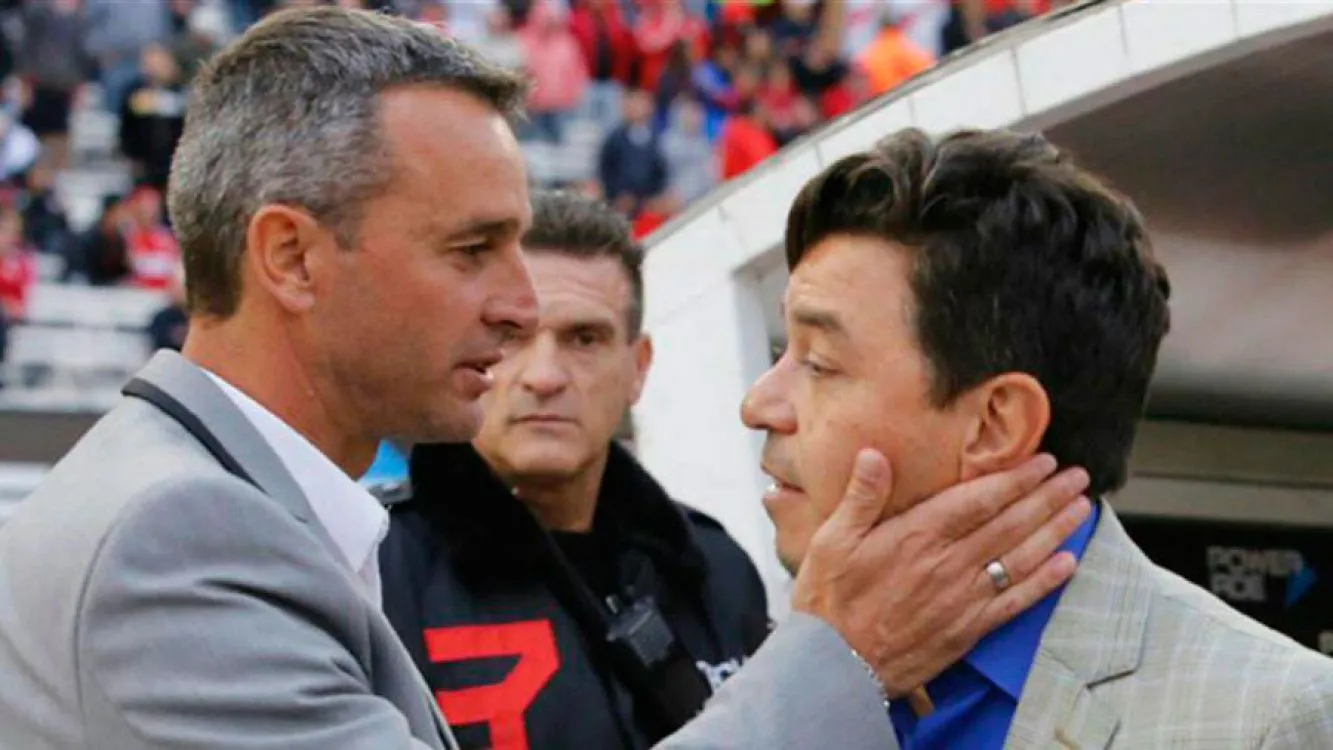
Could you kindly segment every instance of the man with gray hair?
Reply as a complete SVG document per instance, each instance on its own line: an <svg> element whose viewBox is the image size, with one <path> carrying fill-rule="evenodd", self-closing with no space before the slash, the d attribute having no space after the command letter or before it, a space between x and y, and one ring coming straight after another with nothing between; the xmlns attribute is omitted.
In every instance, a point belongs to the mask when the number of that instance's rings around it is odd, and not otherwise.
<svg viewBox="0 0 1333 750"><path fill-rule="evenodd" d="M126 397L83 438L0 528L0 734L5 748L151 750L388 750L456 747L451 733L381 610L377 549L386 525L385 510L356 482L385 437L425 443L469 440L482 422L479 403L506 340L536 325L536 299L518 244L531 215L522 157L507 120L525 97L525 84L429 27L365 12L326 8L278 13L255 26L198 73L171 176L169 201L186 266L189 331L183 353L161 352L124 388ZM882 703L921 685L998 623L1034 602L1072 573L1071 560L1050 554L1069 531L1060 512L1082 488L1041 461L925 502L910 514L880 522L890 474L882 457L870 452L804 563L791 617L668 748L894 747ZM1002 592L978 584L985 562L1014 551L1013 586Z"/></svg>

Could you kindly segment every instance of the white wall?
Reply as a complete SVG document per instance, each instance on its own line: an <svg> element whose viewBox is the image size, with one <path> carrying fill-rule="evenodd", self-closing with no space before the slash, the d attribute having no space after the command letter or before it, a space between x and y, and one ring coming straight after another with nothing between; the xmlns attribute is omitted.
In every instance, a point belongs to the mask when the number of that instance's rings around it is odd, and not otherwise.
<svg viewBox="0 0 1333 750"><path fill-rule="evenodd" d="M867 147L881 137L911 124L938 133L964 126L1003 127L1076 109L1082 102L1117 98L1170 77L1171 66L1184 70L1201 55L1234 49L1237 56L1251 45L1333 21L1333 0L1279 3L1266 0L1213 0L1197 3L1131 0L1096 4L1033 23L943 65L857 113L792 146L742 180L709 196L698 210L655 234L645 266L647 301L646 324L656 343L655 362L645 394L635 413L638 454L647 466L677 498L718 517L759 564L776 615L786 610L786 579L772 552L772 529L759 501L767 481L758 470L760 437L745 430L739 420L739 404L749 384L767 368L769 352L757 272L775 263L790 203L806 180L841 156Z"/></svg>

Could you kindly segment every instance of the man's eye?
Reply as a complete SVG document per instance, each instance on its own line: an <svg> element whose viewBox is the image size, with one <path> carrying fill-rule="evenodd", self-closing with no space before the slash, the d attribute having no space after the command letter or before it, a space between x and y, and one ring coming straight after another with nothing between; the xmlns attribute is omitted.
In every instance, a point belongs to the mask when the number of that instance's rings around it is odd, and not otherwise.
<svg viewBox="0 0 1333 750"><path fill-rule="evenodd" d="M800 364L813 375L820 377L830 375L834 373L833 369L819 364L808 358L801 360Z"/></svg>

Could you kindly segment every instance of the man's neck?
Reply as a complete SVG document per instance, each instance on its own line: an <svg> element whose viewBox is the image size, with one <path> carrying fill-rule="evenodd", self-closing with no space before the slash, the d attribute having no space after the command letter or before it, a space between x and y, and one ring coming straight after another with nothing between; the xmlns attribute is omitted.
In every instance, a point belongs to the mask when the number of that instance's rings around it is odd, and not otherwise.
<svg viewBox="0 0 1333 750"><path fill-rule="evenodd" d="M281 335L261 335L241 321L234 319L223 322L208 321L192 318L189 333L182 351L184 357L221 378L259 404L306 439L351 477L359 477L370 467L378 446L377 440L354 429L355 421L346 414L329 407L331 399L320 389L308 370L300 365L287 342Z"/></svg>
<svg viewBox="0 0 1333 750"><path fill-rule="evenodd" d="M574 475L556 480L546 479L527 481L520 477L508 482L514 489L514 495L531 510L545 528L551 531L574 533L586 533L592 530L603 477L608 455L604 454Z"/></svg>

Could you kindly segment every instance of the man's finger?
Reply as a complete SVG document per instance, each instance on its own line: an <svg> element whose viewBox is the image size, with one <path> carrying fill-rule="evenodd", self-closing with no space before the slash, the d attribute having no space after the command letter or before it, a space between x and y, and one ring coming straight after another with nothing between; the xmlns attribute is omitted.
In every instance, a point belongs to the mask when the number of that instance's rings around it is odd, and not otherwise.
<svg viewBox="0 0 1333 750"><path fill-rule="evenodd" d="M1003 565L1011 580L1017 582L1028 578L1059 549L1062 544L1086 521L1092 510L1091 502L1086 498L1081 498L1048 518L1014 549L992 554L987 560L996 559ZM994 592L994 584L982 567L977 576L979 590ZM1013 506L1010 511L1018 510L1019 506Z"/></svg>
<svg viewBox="0 0 1333 750"><path fill-rule="evenodd" d="M1068 581L1073 575L1077 567L1076 559L1070 552L1060 552L1043 562L1033 574L1011 586L988 603L977 618L969 625L973 632L967 635L976 640L1011 620L1020 613L1027 610Z"/></svg>
<svg viewBox="0 0 1333 750"><path fill-rule="evenodd" d="M956 542L976 551L977 558L982 564L1017 549L1051 519L1056 518L1067 508L1079 500L1090 483L1086 470L1075 467L1064 471L1051 478L1002 511L992 522L978 529L965 539ZM1071 528L1064 538L1073 532ZM1056 544L1063 542L1063 537Z"/></svg>
<svg viewBox="0 0 1333 750"><path fill-rule="evenodd" d="M883 518L891 484L891 471L886 458L878 451L866 448L859 451L854 461L850 479L843 497L823 526L828 532L860 539Z"/></svg>
<svg viewBox="0 0 1333 750"><path fill-rule="evenodd" d="M1008 471L986 475L954 486L934 498L918 504L910 512L928 513L933 516L930 526L937 528L948 538L957 540L965 537L1000 514L1004 509L1031 493L1057 468L1057 461L1050 454L1038 454L1020 466Z"/></svg>

